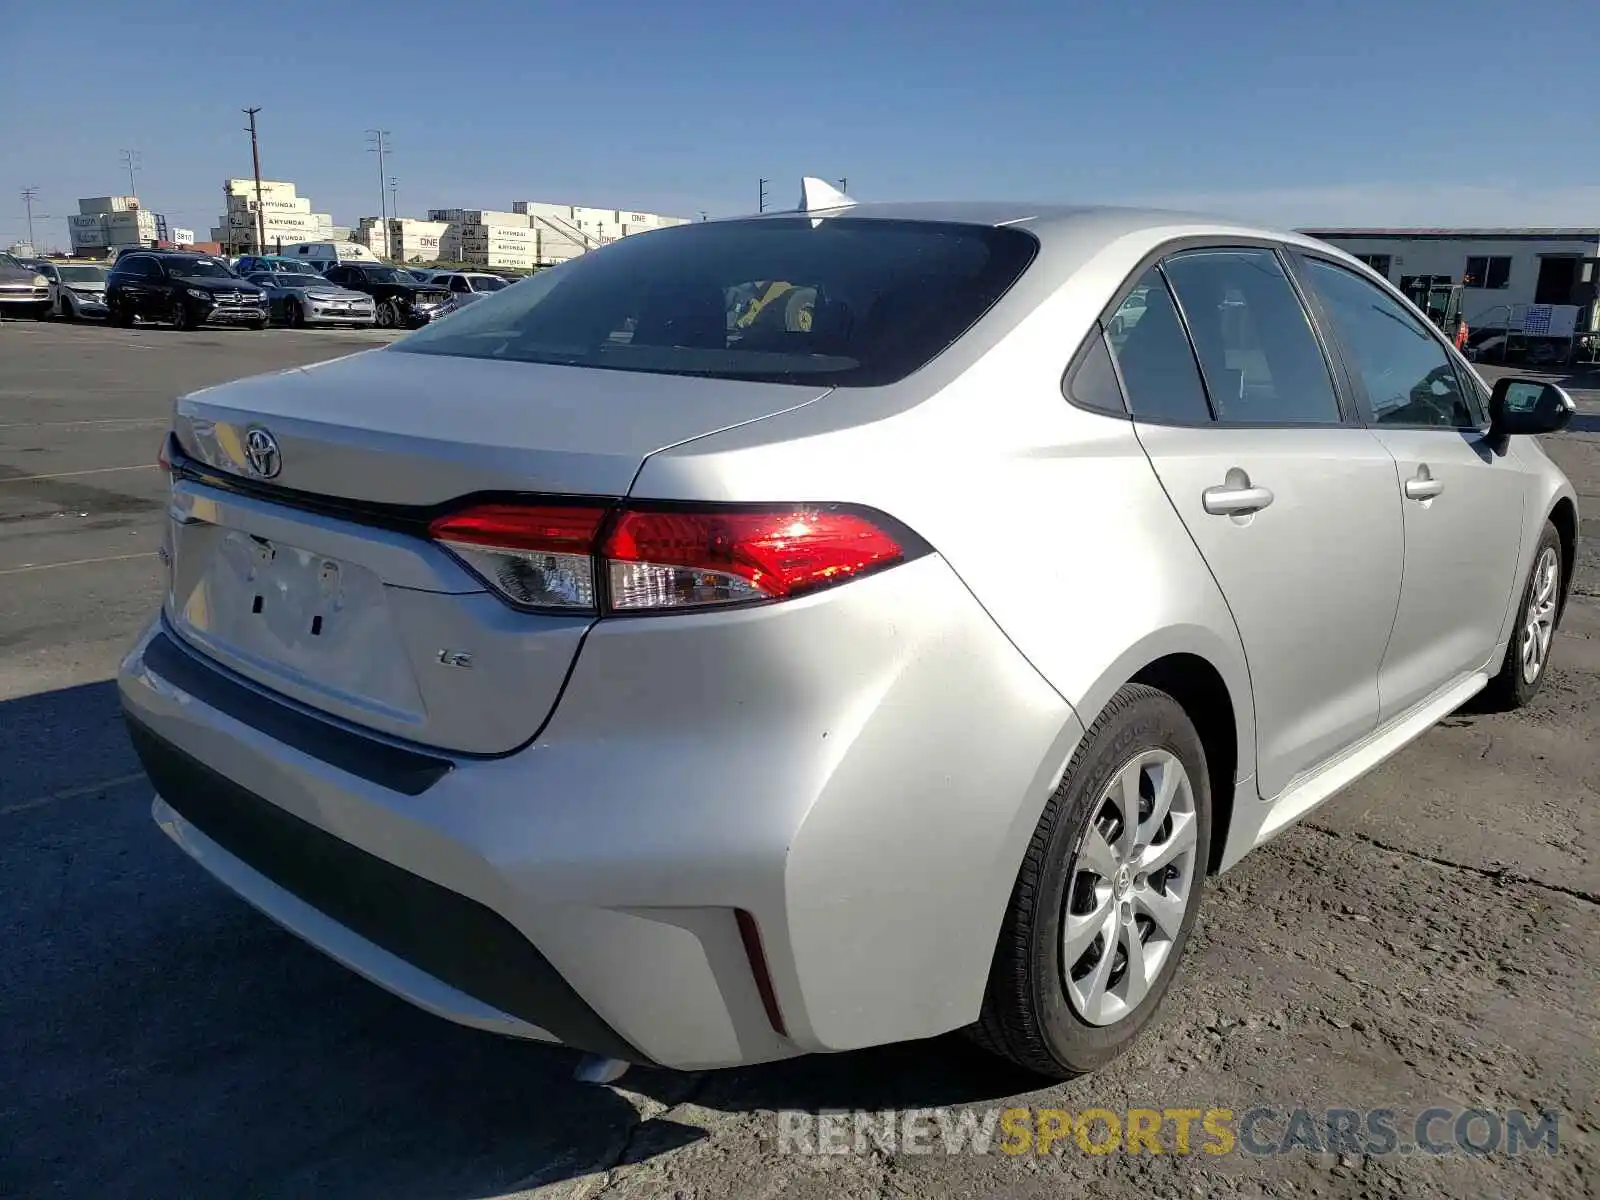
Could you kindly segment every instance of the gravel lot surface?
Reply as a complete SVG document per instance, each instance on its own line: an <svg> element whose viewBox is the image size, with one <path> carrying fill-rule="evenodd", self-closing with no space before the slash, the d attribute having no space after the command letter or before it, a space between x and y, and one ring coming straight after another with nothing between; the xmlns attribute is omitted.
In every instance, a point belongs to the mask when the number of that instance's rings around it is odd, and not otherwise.
<svg viewBox="0 0 1600 1200"><path fill-rule="evenodd" d="M1583 410L1572 430L1547 442L1583 497L1579 574L1546 689L1531 710L1512 716L1463 711L1213 885L1167 1015L1123 1062L1096 1076L1049 1089L997 1067L956 1038L740 1071L691 1075L634 1071L613 1088L572 1083L573 1055L459 1029L413 1010L308 949L225 892L165 841L148 819L149 792L121 729L110 676L134 632L159 601L156 547L164 483L152 464L172 396L205 384L353 352L384 340L377 334L131 330L1 322L0 340L0 945L0 1195L49 1196L664 1197L1098 1196L1587 1196L1600 1190L1600 1065L1600 425L1600 390L1576 390ZM1428 1107L1559 1112L1558 1153L1368 1153L1088 1154L1070 1137L1043 1154L963 1153L913 1153L904 1145L829 1156L781 1152L779 1110L946 1108L945 1120L1025 1106L1066 1109L1233 1109L1236 1130L1249 1109L1394 1109L1402 1143ZM1258 1124L1255 1139L1282 1143L1289 1129L1283 1114Z"/></svg>

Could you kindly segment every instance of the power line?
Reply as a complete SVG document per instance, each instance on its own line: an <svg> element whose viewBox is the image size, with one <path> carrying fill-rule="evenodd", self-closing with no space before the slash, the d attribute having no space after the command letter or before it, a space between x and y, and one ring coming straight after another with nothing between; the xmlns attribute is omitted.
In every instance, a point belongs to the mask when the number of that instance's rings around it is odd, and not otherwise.
<svg viewBox="0 0 1600 1200"><path fill-rule="evenodd" d="M119 153L121 162L128 173L130 184L130 195L137 196L136 171L142 168L142 156L139 151L128 149L122 149Z"/></svg>

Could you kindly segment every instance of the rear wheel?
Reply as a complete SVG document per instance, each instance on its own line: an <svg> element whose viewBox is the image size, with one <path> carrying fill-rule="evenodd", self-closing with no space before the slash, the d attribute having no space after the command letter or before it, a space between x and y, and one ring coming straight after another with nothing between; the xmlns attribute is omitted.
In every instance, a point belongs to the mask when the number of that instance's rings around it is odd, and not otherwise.
<svg viewBox="0 0 1600 1200"><path fill-rule="evenodd" d="M397 301L392 300L377 303L375 314L376 325L380 328L388 329L397 327L402 322Z"/></svg>
<svg viewBox="0 0 1600 1200"><path fill-rule="evenodd" d="M1553 524L1547 521L1543 528L1500 670L1485 690L1491 707L1506 709L1520 708L1530 702L1542 687L1547 674L1560 603L1562 580L1562 558L1560 537Z"/></svg>
<svg viewBox="0 0 1600 1200"><path fill-rule="evenodd" d="M1143 685L1127 685L1114 697L1082 741L1060 786L1046 807L1023 862L1000 935L980 1021L969 1032L982 1046L1038 1074L1066 1079L1099 1068L1119 1055L1153 1019L1177 969L1198 910L1210 840L1211 798L1204 748L1190 720L1172 696Z"/></svg>

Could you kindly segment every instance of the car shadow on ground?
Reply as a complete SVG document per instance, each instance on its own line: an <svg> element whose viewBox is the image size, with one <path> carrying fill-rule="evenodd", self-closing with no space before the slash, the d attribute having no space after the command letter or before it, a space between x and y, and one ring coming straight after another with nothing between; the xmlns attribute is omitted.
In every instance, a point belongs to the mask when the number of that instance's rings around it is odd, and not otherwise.
<svg viewBox="0 0 1600 1200"><path fill-rule="evenodd" d="M416 1010L305 946L231 895L166 841L149 819L150 794L121 726L114 686L108 681L0 703L0 1003L0 1116L9 1144L0 1158L0 1194L339 1196L476 1200L648 1159L708 1136L702 1127L674 1119L673 1107L689 1101L716 1112L838 1108L914 1108L984 1101L1037 1088L1041 1082L999 1064L958 1038L698 1075L635 1068L617 1089L574 1082L575 1053L462 1029Z"/></svg>

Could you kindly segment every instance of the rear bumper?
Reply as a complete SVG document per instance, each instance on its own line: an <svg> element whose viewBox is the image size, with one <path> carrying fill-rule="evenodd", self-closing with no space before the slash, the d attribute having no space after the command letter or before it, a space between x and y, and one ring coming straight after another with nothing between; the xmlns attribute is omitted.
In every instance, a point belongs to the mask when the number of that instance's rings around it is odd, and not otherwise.
<svg viewBox="0 0 1600 1200"><path fill-rule="evenodd" d="M933 556L807 599L742 612L599 622L589 635L552 719L536 743L503 758L449 758L428 777L430 753L344 727L256 688L173 646L186 662L236 689L225 694L150 648L169 637L156 621L125 660L119 682L133 735L159 793L155 815L177 844L268 915L376 982L430 1010L466 1024L682 1069L725 1066L936 1035L977 1017L1003 909L1046 796L1082 731L1073 712L1012 647L940 558ZM782 1028L774 1028L739 924L741 911L753 917Z"/></svg>

